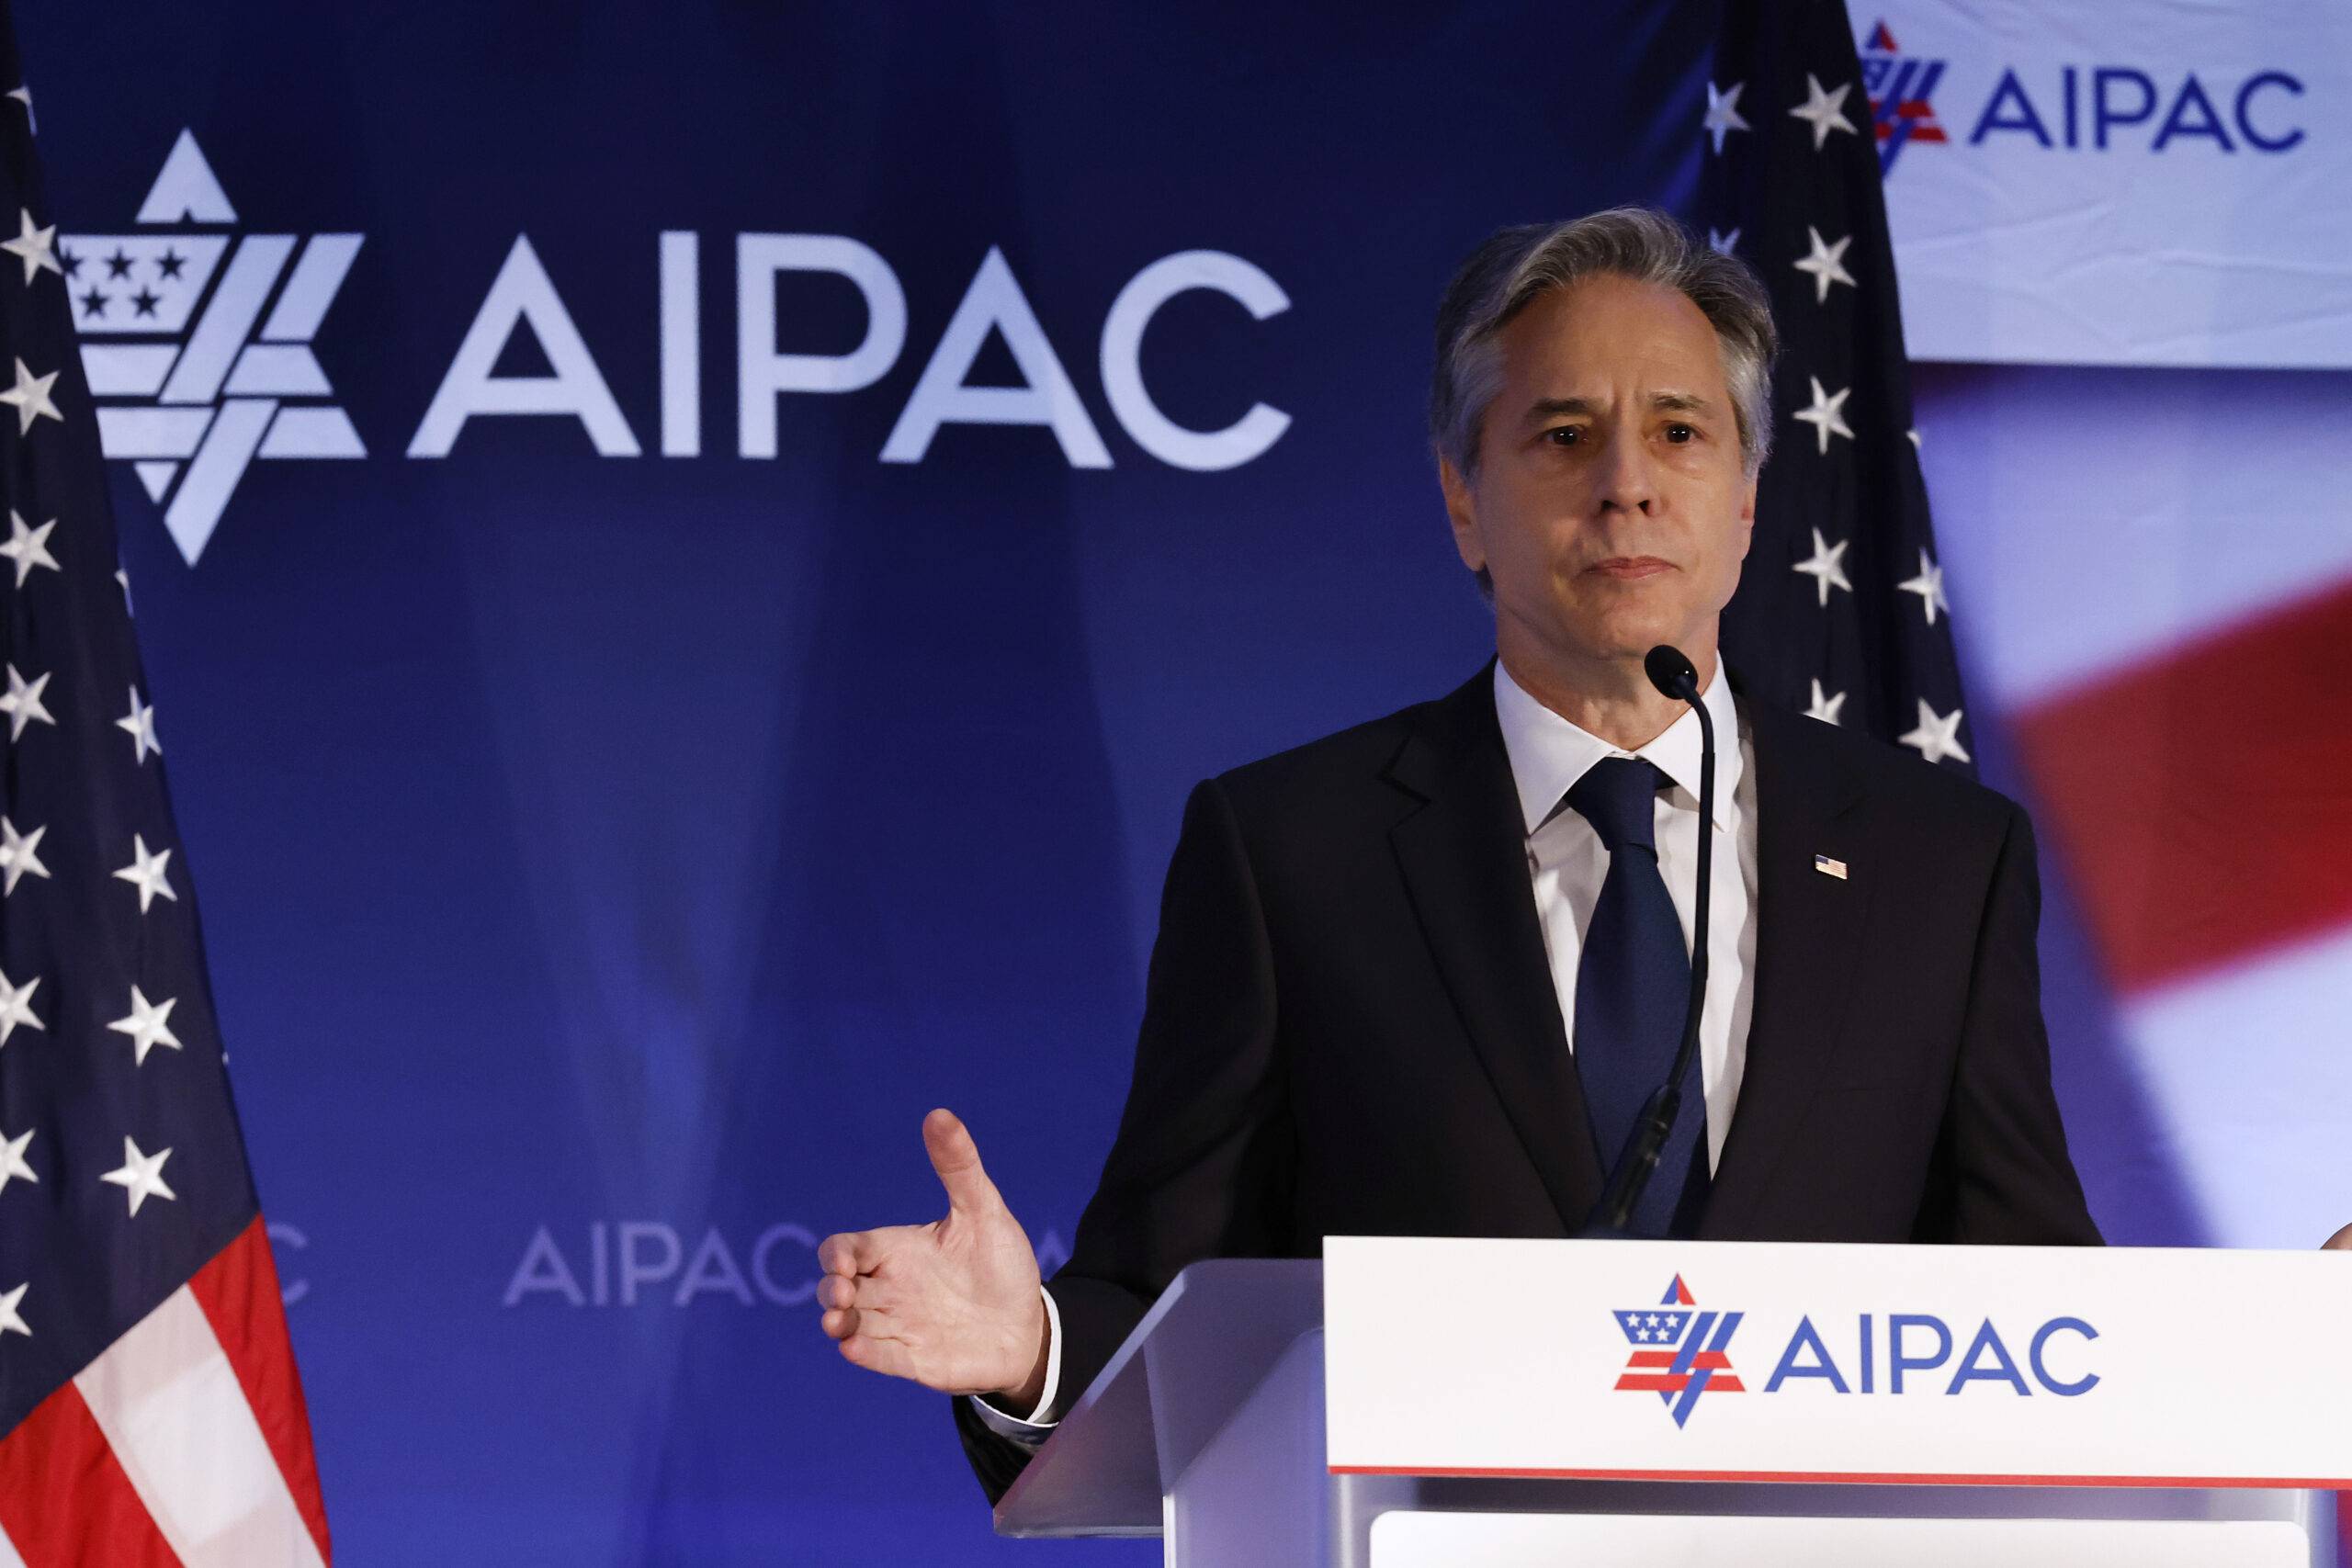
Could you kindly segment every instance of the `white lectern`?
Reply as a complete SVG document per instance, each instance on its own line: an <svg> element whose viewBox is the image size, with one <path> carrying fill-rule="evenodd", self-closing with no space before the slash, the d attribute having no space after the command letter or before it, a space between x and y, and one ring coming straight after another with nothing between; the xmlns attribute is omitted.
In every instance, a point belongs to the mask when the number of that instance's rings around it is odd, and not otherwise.
<svg viewBox="0 0 2352 1568"><path fill-rule="evenodd" d="M1171 1565L1519 1568L1574 1563L1968 1564L2004 1560L2084 1568L2334 1568L2337 1546L2334 1490L2352 1486L2352 1362L2335 1345L2352 1314L2352 1259L2320 1254L1653 1242L1487 1241L1330 1237L1323 1262L1218 1259L1185 1270L1130 1337L996 1509L997 1529L1012 1536L1160 1536Z"/></svg>

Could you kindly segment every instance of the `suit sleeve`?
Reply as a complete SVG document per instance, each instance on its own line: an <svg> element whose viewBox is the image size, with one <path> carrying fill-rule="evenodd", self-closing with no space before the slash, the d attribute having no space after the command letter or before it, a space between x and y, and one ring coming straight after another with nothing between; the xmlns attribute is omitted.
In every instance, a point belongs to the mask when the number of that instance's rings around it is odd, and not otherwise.
<svg viewBox="0 0 2352 1568"><path fill-rule="evenodd" d="M2025 811L2011 805L1977 935L1970 991L1936 1167L1939 1176L1922 1217L1922 1239L1998 1244L2098 1244L2102 1238L2089 1213L2068 1150L2051 1075L2049 1044L2041 1010L2037 945L2040 900L2034 835Z"/></svg>
<svg viewBox="0 0 2352 1568"><path fill-rule="evenodd" d="M1058 1417L1091 1382L1151 1304L1182 1268L1206 1257L1285 1256L1297 1250L1288 1220L1295 1146L1277 1035L1273 958L1258 884L1229 796L1220 782L1210 779L1193 791L1166 881L1128 1096L1099 1185L1081 1216L1069 1261L1049 1283L1063 1332ZM1008 1488L1030 1456L1020 1445L993 1432L958 1399L956 1418L965 1450L992 1504Z"/></svg>

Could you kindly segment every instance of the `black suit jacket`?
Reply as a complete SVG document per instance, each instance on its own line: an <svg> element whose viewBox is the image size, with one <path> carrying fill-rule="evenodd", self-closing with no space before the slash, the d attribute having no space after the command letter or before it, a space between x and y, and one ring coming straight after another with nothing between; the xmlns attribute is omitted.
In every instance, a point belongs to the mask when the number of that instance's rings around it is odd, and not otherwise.
<svg viewBox="0 0 2352 1568"><path fill-rule="evenodd" d="M1204 1257L1316 1257L1326 1234L1563 1237L1581 1228L1604 1182L1556 1000L1526 867L1523 820L1494 706L1491 667L1450 695L1218 776L1194 789L1168 876L1129 1097L1102 1177L1051 1288L1062 1326L1061 1404L1073 1403L1180 1269ZM2065 1148L2038 998L2036 854L2028 817L2008 799L1903 751L1743 697L1754 752L1758 840L1754 1002L1742 1090L1697 1234L1703 1238L1885 1242L2094 1243L2099 1239ZM956 1401L967 1455L993 1500L1027 1459ZM1846 863L1843 880L1815 870L1816 854Z"/></svg>

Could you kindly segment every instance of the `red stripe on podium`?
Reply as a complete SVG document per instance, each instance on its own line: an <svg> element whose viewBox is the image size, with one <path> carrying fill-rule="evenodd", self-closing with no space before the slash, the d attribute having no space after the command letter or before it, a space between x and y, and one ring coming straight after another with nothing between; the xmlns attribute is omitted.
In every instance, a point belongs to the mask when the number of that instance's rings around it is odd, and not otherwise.
<svg viewBox="0 0 2352 1568"><path fill-rule="evenodd" d="M1327 1473L1341 1475L1426 1476L1436 1478L1465 1478L1734 1482L1801 1484L1882 1484L2031 1487L2226 1489L2352 1491L2352 1478L2068 1475L2053 1474L1964 1474L1913 1472L1817 1472L1701 1470L1653 1470L1329 1465Z"/></svg>

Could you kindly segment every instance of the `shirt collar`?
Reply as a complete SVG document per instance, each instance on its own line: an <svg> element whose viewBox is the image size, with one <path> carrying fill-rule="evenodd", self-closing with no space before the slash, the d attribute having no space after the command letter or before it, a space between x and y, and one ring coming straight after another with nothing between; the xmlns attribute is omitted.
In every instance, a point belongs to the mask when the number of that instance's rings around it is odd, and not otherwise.
<svg viewBox="0 0 2352 1568"><path fill-rule="evenodd" d="M1595 763L1608 757L1638 756L1658 767L1696 810L1702 770L1702 737L1697 715L1687 710L1664 732L1631 754L1588 732L1542 705L1519 686L1498 659L1494 681L1497 713L1530 837L1554 812L1570 787ZM1716 670L1701 695L1716 734L1714 827L1730 830L1734 794L1743 767L1736 708L1718 658Z"/></svg>

